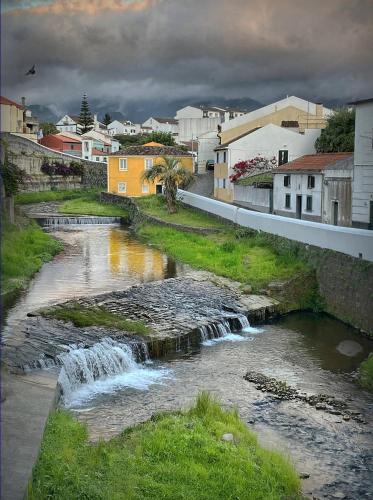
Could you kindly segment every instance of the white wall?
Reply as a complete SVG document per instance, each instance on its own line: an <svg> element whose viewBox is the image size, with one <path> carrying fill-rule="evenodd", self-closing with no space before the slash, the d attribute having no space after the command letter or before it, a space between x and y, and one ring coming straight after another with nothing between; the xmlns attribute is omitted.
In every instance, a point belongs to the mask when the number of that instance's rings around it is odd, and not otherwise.
<svg viewBox="0 0 373 500"><path fill-rule="evenodd" d="M178 142L183 141L187 142L197 138L201 135L207 132L214 131L217 133L217 127L221 122L221 117L211 118L202 118L179 118L178 123Z"/></svg>
<svg viewBox="0 0 373 500"><path fill-rule="evenodd" d="M252 186L244 186L235 184L234 189L234 202L250 205L248 208L250 208L264 212L269 212L270 208L270 193L272 190L268 188L259 188Z"/></svg>
<svg viewBox="0 0 373 500"><path fill-rule="evenodd" d="M279 173L274 175L274 182L273 207L274 211L279 211L288 212L290 215L296 212L296 195L302 195L302 212L307 216L314 216L321 217L322 213L322 183L323 179L321 174L316 172L312 174L309 173L303 174ZM308 175L313 175L315 178L315 187L311 189L308 188ZM306 200L307 196L312 196L312 212L306 210ZM291 194L291 203L290 208L285 208L285 194ZM284 178L286 175L290 175L291 181L290 187L284 187Z"/></svg>
<svg viewBox="0 0 373 500"><path fill-rule="evenodd" d="M215 154L214 149L219 145L219 139L217 135L217 131L212 131L200 135L198 138L198 173L204 173L207 160L215 160Z"/></svg>
<svg viewBox="0 0 373 500"><path fill-rule="evenodd" d="M178 194L184 203L219 216L245 227L281 236L304 243L341 252L355 257L359 257L369 261L373 261L373 231L329 225L256 212L241 208L219 201L208 198L185 191L179 189Z"/></svg>
<svg viewBox="0 0 373 500"><path fill-rule="evenodd" d="M178 125L173 123L165 123L157 121L155 118L149 117L146 121L142 123L142 127L151 127L152 130L155 131L177 134L178 132Z"/></svg>
<svg viewBox="0 0 373 500"><path fill-rule="evenodd" d="M354 171L352 194L352 218L353 224L368 225L370 220L370 205L373 200L373 102L357 104L356 109L355 136Z"/></svg>

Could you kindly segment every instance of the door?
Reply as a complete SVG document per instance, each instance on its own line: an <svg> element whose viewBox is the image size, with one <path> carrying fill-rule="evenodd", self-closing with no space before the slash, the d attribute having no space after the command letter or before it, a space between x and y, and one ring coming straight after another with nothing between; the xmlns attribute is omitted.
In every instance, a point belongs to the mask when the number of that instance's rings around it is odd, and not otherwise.
<svg viewBox="0 0 373 500"><path fill-rule="evenodd" d="M302 195L297 195L296 200L296 218L301 219L302 217Z"/></svg>
<svg viewBox="0 0 373 500"><path fill-rule="evenodd" d="M157 184L156 187L156 194L162 194L163 192L163 188L162 184Z"/></svg>
<svg viewBox="0 0 373 500"><path fill-rule="evenodd" d="M339 202L335 201L333 203L333 225L338 225L338 203Z"/></svg>
<svg viewBox="0 0 373 500"><path fill-rule="evenodd" d="M279 150L278 161L278 166L280 166L286 163L288 163L288 150Z"/></svg>

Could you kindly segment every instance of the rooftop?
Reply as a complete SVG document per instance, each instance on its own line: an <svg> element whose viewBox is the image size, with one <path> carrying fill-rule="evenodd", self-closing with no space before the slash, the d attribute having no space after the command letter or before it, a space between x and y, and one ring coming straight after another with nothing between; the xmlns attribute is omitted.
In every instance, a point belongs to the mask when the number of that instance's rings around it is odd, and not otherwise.
<svg viewBox="0 0 373 500"><path fill-rule="evenodd" d="M178 124L178 120L174 119L175 118L153 117L153 119L160 123L173 124Z"/></svg>
<svg viewBox="0 0 373 500"><path fill-rule="evenodd" d="M5 97L1 96L0 97L0 104L5 105L10 105L15 106L19 109L21 110L26 109L22 105Z"/></svg>
<svg viewBox="0 0 373 500"><path fill-rule="evenodd" d="M373 98L367 98L365 99L359 100L347 103L350 105L356 105L368 103L373 102Z"/></svg>
<svg viewBox="0 0 373 500"><path fill-rule="evenodd" d="M222 150L220 149L225 149L227 146L236 141L262 128L263 127L256 127L235 137L226 142L221 144L215 148L215 151Z"/></svg>
<svg viewBox="0 0 373 500"><path fill-rule="evenodd" d="M290 172L307 171L311 171L320 172L326 169L340 161L348 159L353 157L353 152L338 152L336 153L321 153L309 155L305 155L279 167L273 170L274 173Z"/></svg>
<svg viewBox="0 0 373 500"><path fill-rule="evenodd" d="M58 134L51 134L49 135L53 135L62 141L62 142L67 143L79 143L80 145L81 141L80 140L73 138L69 136L66 136L60 133Z"/></svg>
<svg viewBox="0 0 373 500"><path fill-rule="evenodd" d="M192 155L185 151L180 148L173 146L166 146L155 142L151 142L143 145L137 145L129 146L125 148L114 153L109 153L109 156L154 156L158 157L167 156L174 156L179 157L184 156L188 157Z"/></svg>

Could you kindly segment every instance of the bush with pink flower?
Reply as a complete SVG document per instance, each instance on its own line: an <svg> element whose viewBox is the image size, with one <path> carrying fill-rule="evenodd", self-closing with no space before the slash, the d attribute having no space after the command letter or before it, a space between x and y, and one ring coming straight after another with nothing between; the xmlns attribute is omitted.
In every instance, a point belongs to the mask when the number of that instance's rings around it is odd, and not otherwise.
<svg viewBox="0 0 373 500"><path fill-rule="evenodd" d="M240 161L233 166L233 174L229 177L231 182L235 182L240 179L254 175L266 172L271 170L277 166L277 161L275 157L270 158L266 158L262 156L255 156L257 157L248 160L244 160Z"/></svg>

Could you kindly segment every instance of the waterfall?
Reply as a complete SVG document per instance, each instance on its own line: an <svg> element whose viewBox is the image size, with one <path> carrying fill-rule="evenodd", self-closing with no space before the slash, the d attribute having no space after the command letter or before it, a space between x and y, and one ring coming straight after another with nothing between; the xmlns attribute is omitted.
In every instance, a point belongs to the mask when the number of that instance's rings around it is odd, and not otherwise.
<svg viewBox="0 0 373 500"><path fill-rule="evenodd" d="M95 216L78 216L74 217L66 216L62 216L60 217L51 217L43 219L43 225L46 226L72 225L88 225L107 224L120 223L122 219L119 217Z"/></svg>
<svg viewBox="0 0 373 500"><path fill-rule="evenodd" d="M106 338L89 348L72 346L69 352L59 355L59 360L62 366L59 378L59 382L63 403L67 406L72 403L78 403L89 399L98 393L110 393L122 387L133 387L144 391L153 383L167 375L168 370L146 367L150 363L147 347L144 343L125 344L117 342L110 338Z"/></svg>
<svg viewBox="0 0 373 500"><path fill-rule="evenodd" d="M220 340L229 340L233 341L250 340L253 339L239 334L246 333L257 333L261 331L260 329L251 327L247 317L243 314L225 313L224 318L217 322L203 325L199 328L201 336L201 340L204 345L211 345Z"/></svg>

